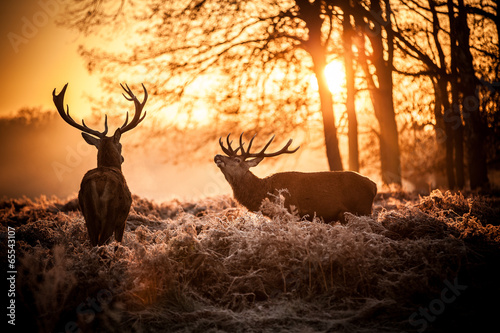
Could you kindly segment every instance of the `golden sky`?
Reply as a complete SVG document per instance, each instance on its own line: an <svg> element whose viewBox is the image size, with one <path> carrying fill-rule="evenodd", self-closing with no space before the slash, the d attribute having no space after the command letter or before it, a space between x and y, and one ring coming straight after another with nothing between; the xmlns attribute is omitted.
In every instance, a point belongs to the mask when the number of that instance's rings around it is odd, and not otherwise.
<svg viewBox="0 0 500 333"><path fill-rule="evenodd" d="M0 116L12 114L23 107L33 107L40 106L45 109L53 108L51 92L55 87L59 91L66 82L70 83L66 98L71 100L71 112L79 116L83 115L90 110L85 95L94 95L98 81L98 77L91 77L86 71L84 61L77 55L77 46L82 43L82 38L75 33L64 28L56 26L54 19L61 9L57 0L4 0L0 6L1 18L0 28L2 37L1 41L0 56L2 67L2 77L0 91Z"/></svg>
<svg viewBox="0 0 500 333"><path fill-rule="evenodd" d="M55 108L52 101L52 92L55 87L59 93L65 83L70 83L64 101L70 105L71 114L77 121L86 117L91 109L87 96L102 100L98 76L89 76L83 59L77 53L78 46L84 44L111 45L99 43L98 39L85 39L76 32L57 26L54 19L60 14L59 2L64 0L3 0L0 6L0 31L2 36L0 52L2 67L2 77L0 91L0 117L11 115L24 107L41 107L45 110ZM76 192L84 172L96 166L96 150L85 150L85 154L76 154L85 144L79 132L68 126L62 120L49 130L43 129L24 138L18 138L3 146L12 148L0 166L0 195L15 197L22 195L36 196L43 194L64 197ZM207 158L203 165L190 168L166 165L164 156L136 156L124 149L126 162L123 167L132 192L149 198L164 199L170 196L207 196L229 192L230 188L210 158L219 150L218 144L216 140L208 145ZM268 170L265 164L255 171L260 176L269 175L271 171L300 170L305 171L311 168L311 163L299 163L291 156L280 158L281 163L270 165ZM337 62L330 67L329 82L334 93L344 84L342 63ZM146 107L150 118L161 111L154 103L154 96L151 96ZM314 164L316 169L326 169L326 160L321 152L320 162ZM132 135L123 142L127 147L127 140L134 140ZM116 90L119 97L121 89L117 84ZM164 114L177 114L167 109ZM311 161L311 156L301 161ZM137 95L142 99L142 90ZM179 183L179 179L190 179ZM196 117L204 116L201 111ZM311 152L315 157L319 152ZM64 169L54 167L63 165ZM210 87L205 80L205 87ZM305 151L300 154L310 154Z"/></svg>
<svg viewBox="0 0 500 333"><path fill-rule="evenodd" d="M89 43L90 39L86 39L74 31L55 25L55 19L62 9L61 0L6 0L1 2L1 16L0 27L2 38L1 42L0 57L2 65L2 78L0 90L0 116L10 115L24 107L36 107L40 106L44 109L53 109L51 92L55 87L59 92L65 83L70 82L65 101L70 104L71 112L77 119L85 117L91 109L86 95L100 99L99 78L95 75L91 76L86 70L84 61L77 53L78 45ZM333 70L328 76L332 92L339 90L344 80L343 75L337 75L344 70L338 61L336 66L331 66Z"/></svg>

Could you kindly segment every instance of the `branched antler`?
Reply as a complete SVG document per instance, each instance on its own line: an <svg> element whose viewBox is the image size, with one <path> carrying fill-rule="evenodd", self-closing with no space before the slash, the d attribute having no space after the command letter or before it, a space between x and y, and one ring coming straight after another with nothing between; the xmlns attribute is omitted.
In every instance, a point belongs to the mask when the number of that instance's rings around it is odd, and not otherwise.
<svg viewBox="0 0 500 333"><path fill-rule="evenodd" d="M219 140L219 143L224 153L228 156L232 157L236 156L240 157L244 160L251 158L257 158L272 157L277 156L283 154L291 154L296 152L300 147L300 146L292 150L288 149L292 143L293 139L290 139L287 143L283 148L276 152L270 153L265 153L265 152L275 138L274 134L271 138L266 144L259 152L255 153L251 153L250 150L256 135L253 136L249 142L247 150L244 149L243 134L242 132L239 139L239 147L233 149L231 145L232 141L229 140L230 134L226 137L227 148L223 145L222 136ZM240 151L240 154L237 152Z"/></svg>
<svg viewBox="0 0 500 333"><path fill-rule="evenodd" d="M141 116L142 111L146 103L148 98L148 94L146 89L142 83L142 85L144 92L144 99L141 104L137 98L132 92L127 83L125 88L120 82L120 85L125 91L129 97L127 97L123 92L123 96L128 100L134 102L135 108L135 112L134 117L130 123L128 123L128 111L127 113L125 123L120 127L120 131L122 134L134 128L141 122L142 122L146 115L146 111L142 117Z"/></svg>
<svg viewBox="0 0 500 333"><path fill-rule="evenodd" d="M229 133L226 139L227 145L228 147L226 148L223 143L222 138L221 136L219 139L219 143L224 153L229 156L236 156L238 151L241 148L239 147L235 150L233 150L233 148L231 146L232 141L229 140L230 134L231 133Z"/></svg>
<svg viewBox="0 0 500 333"><path fill-rule="evenodd" d="M64 108L64 97L68 84L67 82L59 94L56 94L56 89L53 90L53 100L58 112L65 122L74 127L86 133L93 135L97 137L102 138L106 135L108 130L107 119L107 114L105 117L105 130L102 132L97 131L90 128L86 125L82 118L82 125L81 125L74 121L69 112L69 107L70 106L66 105L66 111Z"/></svg>
<svg viewBox="0 0 500 333"><path fill-rule="evenodd" d="M56 94L56 89L53 90L53 100L58 112L65 122L74 127L84 132L102 139L108 133L107 116L105 114L105 128L103 132L96 131L88 127L82 119L82 125L74 121L69 112L69 108L68 104L65 111L64 104L64 98L68 83L63 88L59 94ZM135 113L132 121L128 124L128 111L124 124L119 128L122 134L136 127L146 116L146 112L141 116L142 111L148 98L148 94L146 89L142 83L144 91L144 100L140 103L127 84L124 86L120 84L125 91L127 95L123 94L126 99L134 102L135 108Z"/></svg>

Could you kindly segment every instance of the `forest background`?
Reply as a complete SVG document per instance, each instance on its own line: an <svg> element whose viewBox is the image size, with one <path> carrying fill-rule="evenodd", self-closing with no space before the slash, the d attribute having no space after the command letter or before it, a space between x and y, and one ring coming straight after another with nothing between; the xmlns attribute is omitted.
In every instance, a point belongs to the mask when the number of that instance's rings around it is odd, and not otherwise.
<svg viewBox="0 0 500 333"><path fill-rule="evenodd" d="M278 159L255 170L261 176L284 170L355 170L374 178L378 183L427 192L434 187L485 189L498 186L499 152L499 70L498 5L495 1L216 1L105 1L99 0L73 1L41 0L25 5L6 20L3 58L15 57L19 63L32 64L22 73L7 68L3 100L16 99L24 92L20 80L31 89L26 96L45 96L37 106L28 98L18 110L2 109L0 140L2 153L0 194L10 197L48 195L64 197L76 192L83 173L95 165L95 150L85 145L78 132L66 125L51 106L51 91L69 83L66 100L75 119L86 118L86 123L100 129L106 112L112 125L118 126L131 106L120 94L119 82L127 82L138 95L143 82L150 93L145 122L124 140L124 171L133 193L160 200L175 196L200 197L229 192L229 188L211 160L219 150L217 139L230 133L258 134L257 141L263 142L276 133L278 144L292 137L301 148L296 154ZM37 68L48 67L48 77L29 69L33 66ZM58 34L65 34L63 46L57 45ZM78 60L64 54L78 52Z"/></svg>

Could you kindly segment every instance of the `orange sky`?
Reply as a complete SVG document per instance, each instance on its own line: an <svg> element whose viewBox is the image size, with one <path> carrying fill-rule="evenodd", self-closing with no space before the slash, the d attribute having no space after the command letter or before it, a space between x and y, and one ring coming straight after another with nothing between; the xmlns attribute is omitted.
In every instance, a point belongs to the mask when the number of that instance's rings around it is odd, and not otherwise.
<svg viewBox="0 0 500 333"><path fill-rule="evenodd" d="M1 41L0 56L2 67L2 77L0 93L0 116L12 114L23 107L41 106L45 108L53 108L51 93L54 88L60 90L66 82L70 82L70 87L66 97L72 101L72 113L84 115L90 108L87 104L85 95L93 95L98 83L98 78L90 76L85 69L83 60L79 57L76 50L83 40L75 33L55 25L54 20L59 8L58 0L25 0L19 1L7 0L1 2L0 12L2 13L0 28L2 37ZM46 10L42 4L52 4L52 7L48 6ZM34 29L30 29L30 23Z"/></svg>
<svg viewBox="0 0 500 333"><path fill-rule="evenodd" d="M2 38L0 52L0 58L2 65L2 78L0 90L0 116L12 115L22 107L41 107L45 109L54 109L51 92L55 87L59 93L65 83L69 82L65 100L70 106L72 116L76 119L85 118L91 107L86 96L91 96L100 100L99 77L88 75L83 59L76 53L79 45L88 42L99 43L98 39L87 40L75 32L56 26L54 20L58 12L58 3L64 0L5 0L0 3L0 27ZM56 124L63 129L55 138L55 129L41 133L42 137L35 140L40 146L34 146L29 142L21 149L15 149L17 155L3 160L15 162L14 157L21 158L20 165L34 167L30 172L10 163L1 164L4 179L10 179L12 183L0 188L0 195L18 196L24 193L34 197L41 194L65 196L78 191L78 185L85 171L95 166L96 162L93 150L66 174L63 180L53 169L53 163L67 164L68 152L76 150L83 142L79 132L70 128L61 121ZM139 158L129 155L125 156L124 172L133 193L151 198L164 199L172 195L188 196L211 195L230 192L229 188L222 175L211 160L212 156L220 150L215 140L207 145L207 157L203 166L198 165L187 170L183 167L166 165L162 156L144 156ZM300 153L318 155L322 157L308 158L298 160L294 157L280 158L281 163L263 165L254 171L261 177L277 171L293 170L310 171L326 168L326 160L321 152L310 152L303 147ZM160 112L150 97L147 108L150 119L155 113ZM337 68L330 76L334 78L334 87L343 84ZM21 183L30 184L29 188L19 188ZM49 154L45 150L48 146L56 152ZM54 8L44 9L44 4L52 4ZM179 182L179 180L188 177L190 181ZM311 165L310 160L319 161ZM121 92L118 85L117 92Z"/></svg>
<svg viewBox="0 0 500 333"><path fill-rule="evenodd" d="M84 62L77 53L78 45L87 41L77 34L55 25L53 16L47 14L39 4L58 0L25 0L19 1L7 0L1 2L0 12L2 16L0 21L1 39L0 57L2 65L2 78L0 90L0 117L13 114L23 107L41 107L45 109L54 109L51 92L55 87L59 93L65 83L69 82L65 100L70 106L71 112L75 119L82 119L90 109L86 96L99 97L99 78L90 76L86 70ZM73 152L85 145L78 131L59 121L48 131L42 128L38 131L4 144L3 156L8 156L0 162L0 196L18 197L25 195L36 197L42 194L63 197L77 193L83 173L96 166L96 151L92 147L84 156L76 155L76 163ZM229 185L211 159L219 151L217 141L207 144L207 158L201 163L189 166L174 166L166 164L164 156L134 156L127 147L127 142L134 139L134 135L123 138L125 163L123 169L132 192L144 197L165 200L171 197L194 197L230 193ZM298 167L294 158L282 158L281 163L265 165L254 171L260 176L279 171ZM44 17L49 19L38 26L32 36L26 37L26 25ZM27 43L13 44L12 37L26 39ZM154 103L147 106L149 117L155 113ZM64 165L65 173L55 170L54 165ZM121 89L117 86L118 95ZM154 102L152 97L149 102Z"/></svg>

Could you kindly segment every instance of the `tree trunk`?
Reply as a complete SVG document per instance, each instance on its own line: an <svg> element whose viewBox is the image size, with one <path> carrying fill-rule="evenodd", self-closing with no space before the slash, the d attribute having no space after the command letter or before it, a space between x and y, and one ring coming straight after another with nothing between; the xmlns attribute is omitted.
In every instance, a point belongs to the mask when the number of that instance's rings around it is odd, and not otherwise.
<svg viewBox="0 0 500 333"><path fill-rule="evenodd" d="M312 2L306 0L296 1L299 8L299 17L305 22L307 27L309 38L303 45L304 49L311 55L313 62L314 72L317 79L324 130L325 143L327 158L330 170L343 170L338 141L335 120L332 95L327 84L325 73L327 51L322 40L322 28L324 17L322 14L322 3L318 1Z"/></svg>
<svg viewBox="0 0 500 333"><path fill-rule="evenodd" d="M392 86L392 70L387 68L376 68L380 86L374 93L374 110L379 124L380 130L379 136L382 179L385 184L401 184L401 173L400 158L399 139L393 103Z"/></svg>
<svg viewBox="0 0 500 333"><path fill-rule="evenodd" d="M444 116L448 126L451 126L455 153L454 165L456 176L456 185L458 189L462 189L465 185L463 137L463 126L459 98L460 93L458 85L457 58L458 57L457 52L456 27L457 23L454 14L454 8L453 0L447 2L448 10L448 15L450 27L450 50L451 58L450 62L451 76L450 80L451 90L451 106L445 110Z"/></svg>
<svg viewBox="0 0 500 333"><path fill-rule="evenodd" d="M370 40L373 49L372 62L375 68L375 75L378 80L378 87L375 86L373 78L369 79L372 93L371 93L375 114L379 124L380 130L379 136L380 144L381 172L382 179L385 184L397 184L401 185L401 170L400 159L399 138L393 102L393 81L392 77L393 63L394 40L390 19L391 12L389 2L384 0L386 7L385 11L386 15L386 20L379 16L372 18L380 30L384 25L385 33L386 49L384 49L384 34L371 31L367 34ZM378 15L382 12L379 0L371 1L371 13ZM367 65L365 67L365 74L367 77L372 76ZM388 59L383 58L385 53Z"/></svg>
<svg viewBox="0 0 500 333"><path fill-rule="evenodd" d="M352 40L352 27L350 21L350 16L344 10L343 31L344 63L345 67L346 83L347 96L346 99L346 107L348 118L349 162L349 170L355 171L359 171L358 125L355 107L355 83L353 63Z"/></svg>
<svg viewBox="0 0 500 333"><path fill-rule="evenodd" d="M323 122L326 151L329 167L331 171L341 171L343 168L340 154L334 113L332 95L327 84L326 76L325 74L326 60L324 55L313 55L314 69L318 84L318 93L319 91L321 109Z"/></svg>
<svg viewBox="0 0 500 333"><path fill-rule="evenodd" d="M444 115L451 110L450 105L447 88L447 80L439 76L434 84L436 105L435 115L436 121L436 130L440 130L444 132L436 138L441 148L444 148L445 152L445 168L449 188L454 189L456 185L455 176L454 151L454 135L450 121L444 121Z"/></svg>
<svg viewBox="0 0 500 333"><path fill-rule="evenodd" d="M439 58L439 65L435 65L437 73L437 78L430 77L434 85L435 95L435 108L436 132L440 130L442 131L441 135L436 138L440 149L445 151L445 169L449 188L454 189L456 185L454 158L454 134L452 130L450 122L445 122L445 115L451 111L451 105L449 100L446 57L441 44L439 36L441 29L439 18L434 0L428 0L428 4L432 14L432 23L433 25L432 34Z"/></svg>
<svg viewBox="0 0 500 333"><path fill-rule="evenodd" d="M380 131L378 134L380 149L381 171L382 181L386 184L401 184L401 172L400 159L399 138L395 116L392 91L392 68L386 68L384 64L380 64L375 65L376 70L375 74L379 81L379 87L375 86L374 80L365 59L361 56L360 60L364 62L363 67L366 77L375 114L379 125Z"/></svg>
<svg viewBox="0 0 500 333"><path fill-rule="evenodd" d="M459 90L457 86L456 75L454 80L453 78L451 87L452 91L452 104L449 109L452 116L453 121L449 122L447 126L451 126L451 130L453 138L454 147L455 153L455 158L454 162L456 175L456 185L458 189L463 189L465 185L465 176L464 153L464 130L461 117L459 97Z"/></svg>
<svg viewBox="0 0 500 333"><path fill-rule="evenodd" d="M479 107L479 97L476 92L477 85L473 63L473 58L470 49L470 42L469 44L470 32L467 22L467 13L463 0L458 0L458 14L456 28L457 47L455 48L457 53L457 65L460 75L460 85L462 96L462 115L465 121L467 138L466 142L470 184L471 190L482 187L489 188L489 183L487 175L487 170L485 146L485 127L482 120Z"/></svg>

